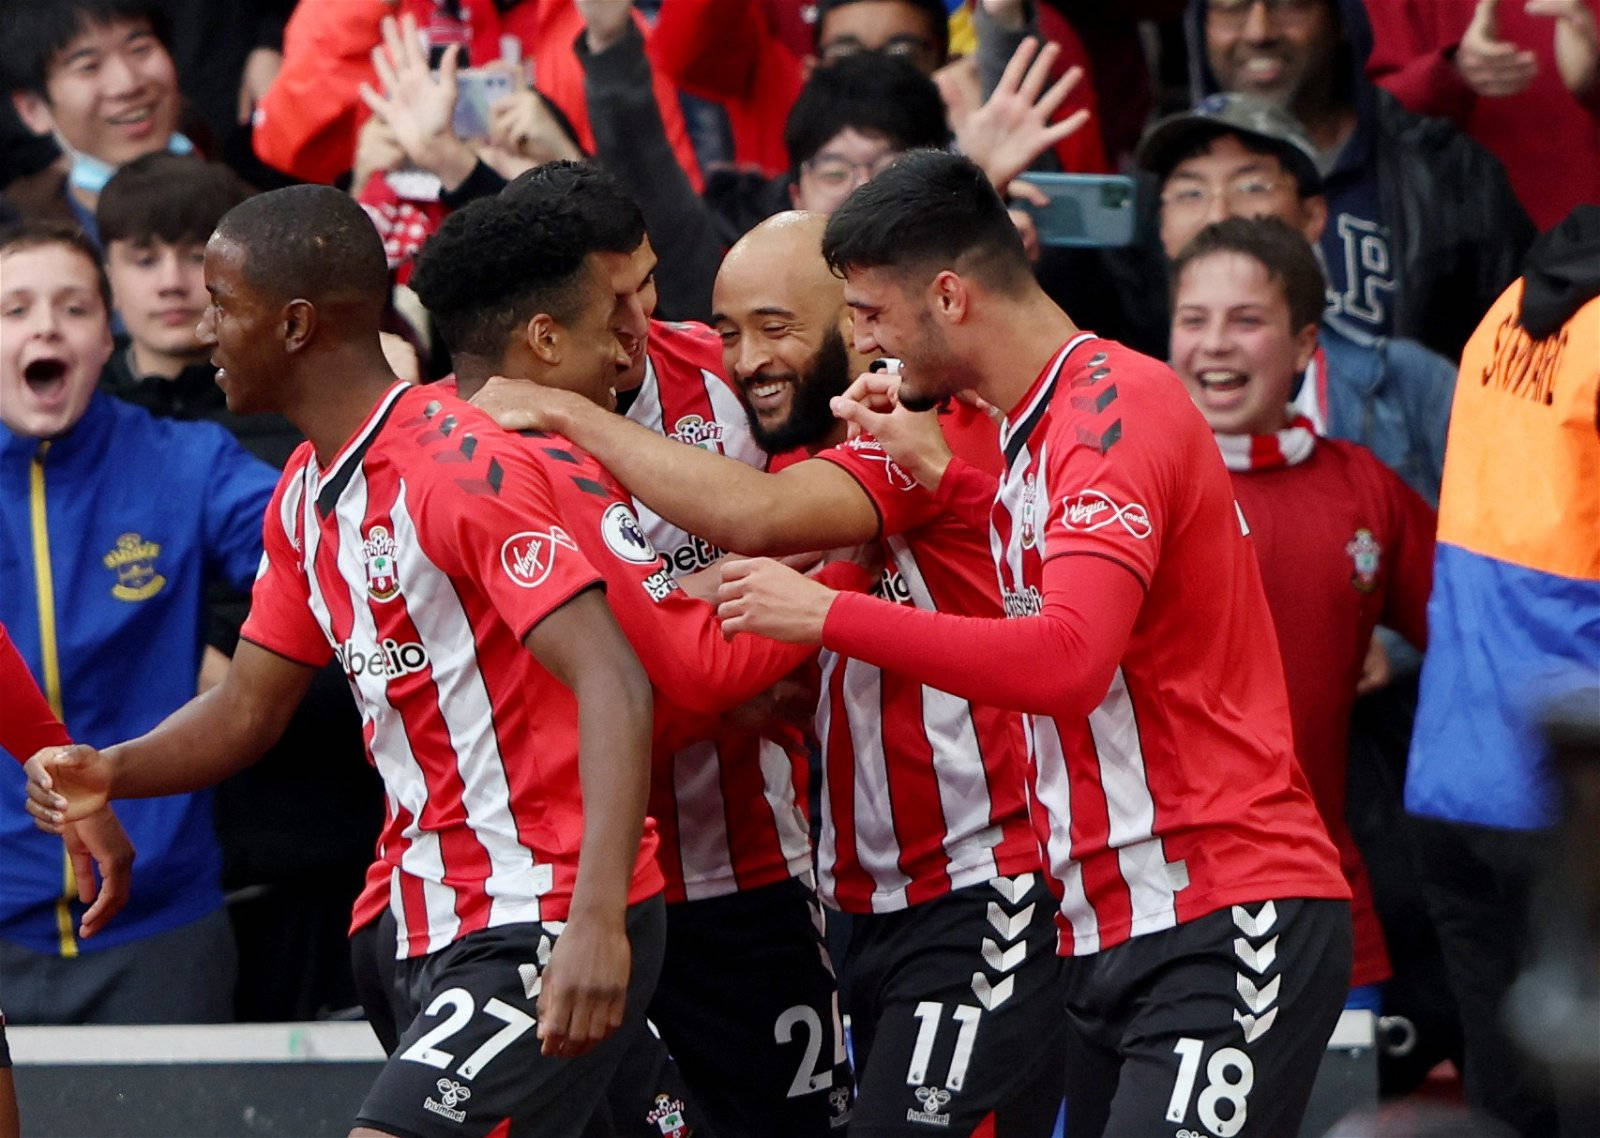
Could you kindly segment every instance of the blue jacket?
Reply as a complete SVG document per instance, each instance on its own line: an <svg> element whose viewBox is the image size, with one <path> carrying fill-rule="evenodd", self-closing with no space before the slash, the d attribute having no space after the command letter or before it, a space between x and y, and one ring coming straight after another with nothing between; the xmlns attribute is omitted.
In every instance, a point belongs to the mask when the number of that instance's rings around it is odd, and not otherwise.
<svg viewBox="0 0 1600 1138"><path fill-rule="evenodd" d="M1451 404L1457 375L1457 366L1415 341L1373 336L1326 316L1319 327L1319 339L1327 364L1329 436L1363 444L1432 505L1438 503Z"/></svg>
<svg viewBox="0 0 1600 1138"><path fill-rule="evenodd" d="M247 590L260 561L262 519L277 473L244 451L226 431L210 423L176 423L97 393L77 426L51 443L0 429L0 619L75 739L101 747L144 733L194 695L206 624L206 587L221 580ZM117 802L115 808L137 851L131 896L125 910L83 950L107 948L187 923L221 908L220 857L212 827L210 794ZM0 937L36 951L76 955L75 929L82 910L69 881L62 841L39 832L23 808L24 786L20 765L4 760L0 773Z"/></svg>

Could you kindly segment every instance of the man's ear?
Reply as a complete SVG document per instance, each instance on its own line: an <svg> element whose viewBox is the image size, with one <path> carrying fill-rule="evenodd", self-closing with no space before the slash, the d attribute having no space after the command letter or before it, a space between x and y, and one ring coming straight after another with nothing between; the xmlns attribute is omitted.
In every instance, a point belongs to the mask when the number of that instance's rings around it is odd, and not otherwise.
<svg viewBox="0 0 1600 1138"><path fill-rule="evenodd" d="M12 93L11 99L18 116L26 127L35 134L48 136L53 133L55 126L54 119L48 103L44 98L31 91L17 91Z"/></svg>
<svg viewBox="0 0 1600 1138"><path fill-rule="evenodd" d="M282 309L280 324L285 352L294 353L304 349L314 337L318 321L318 315L312 302L302 299L293 299Z"/></svg>
<svg viewBox="0 0 1600 1138"><path fill-rule="evenodd" d="M937 314L950 323L958 323L965 318L970 300L970 295L967 281L958 274L948 269L938 273L929 284L929 303Z"/></svg>
<svg viewBox="0 0 1600 1138"><path fill-rule="evenodd" d="M561 363L565 346L565 331L548 313L536 313L524 327L524 339L528 348L541 363L553 367Z"/></svg>

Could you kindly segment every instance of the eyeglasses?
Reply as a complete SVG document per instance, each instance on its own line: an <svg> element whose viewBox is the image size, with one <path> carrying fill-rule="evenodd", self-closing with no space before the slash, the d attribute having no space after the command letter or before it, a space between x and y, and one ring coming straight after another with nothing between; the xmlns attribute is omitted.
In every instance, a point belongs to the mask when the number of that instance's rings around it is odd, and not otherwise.
<svg viewBox="0 0 1600 1138"><path fill-rule="evenodd" d="M1328 0L1208 0L1207 9L1212 18L1229 25L1242 25L1251 11L1259 4L1265 7L1270 16L1300 19L1326 4Z"/></svg>
<svg viewBox="0 0 1600 1138"><path fill-rule="evenodd" d="M852 188L861 182L868 181L883 171L899 156L898 152L890 151L869 162L856 162L839 155L820 155L802 163L803 168L809 172L823 188L833 190Z"/></svg>
<svg viewBox="0 0 1600 1138"><path fill-rule="evenodd" d="M876 51L883 54L902 58L925 71L931 71L937 62L934 44L926 38L906 34L894 37L876 48L870 48L852 36L841 36L819 46L818 52L823 64L834 63L841 59L868 51Z"/></svg>
<svg viewBox="0 0 1600 1138"><path fill-rule="evenodd" d="M1284 182L1283 178L1270 179L1260 175L1242 175L1227 183L1221 192L1229 215L1252 215L1267 208L1278 189ZM1186 182L1163 191L1160 198L1163 207L1170 211L1194 214L1209 210L1218 193L1211 187L1196 183Z"/></svg>

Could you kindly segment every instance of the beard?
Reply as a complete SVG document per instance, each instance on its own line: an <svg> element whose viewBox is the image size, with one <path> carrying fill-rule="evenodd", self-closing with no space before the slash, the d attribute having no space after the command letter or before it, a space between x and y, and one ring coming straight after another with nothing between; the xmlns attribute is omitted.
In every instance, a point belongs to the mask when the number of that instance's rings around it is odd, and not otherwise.
<svg viewBox="0 0 1600 1138"><path fill-rule="evenodd" d="M745 408L752 435L759 447L770 455L817 444L832 431L837 421L831 409L831 399L844 394L852 380L848 350L838 328L830 328L804 375L755 377L739 386L740 398ZM782 422L769 426L762 423L743 394L746 387L761 382L762 378L792 378L793 394L788 415Z"/></svg>
<svg viewBox="0 0 1600 1138"><path fill-rule="evenodd" d="M936 408L943 409L956 392L975 383L977 378L953 356L943 332L929 311L925 309L918 316L918 339L916 359L902 358L902 381L897 397L898 404L913 412L926 412Z"/></svg>

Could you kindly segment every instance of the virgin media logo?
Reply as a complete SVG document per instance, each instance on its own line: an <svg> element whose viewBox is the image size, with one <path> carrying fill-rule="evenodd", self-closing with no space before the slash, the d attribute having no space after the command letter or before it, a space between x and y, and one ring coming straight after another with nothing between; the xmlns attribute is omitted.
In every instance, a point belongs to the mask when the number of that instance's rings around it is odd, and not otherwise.
<svg viewBox="0 0 1600 1138"><path fill-rule="evenodd" d="M1085 489L1064 500L1062 522L1070 530L1086 533L1096 531L1116 523L1134 537L1141 540L1148 539L1153 529L1145 506L1137 502L1121 505L1103 492L1092 489Z"/></svg>

